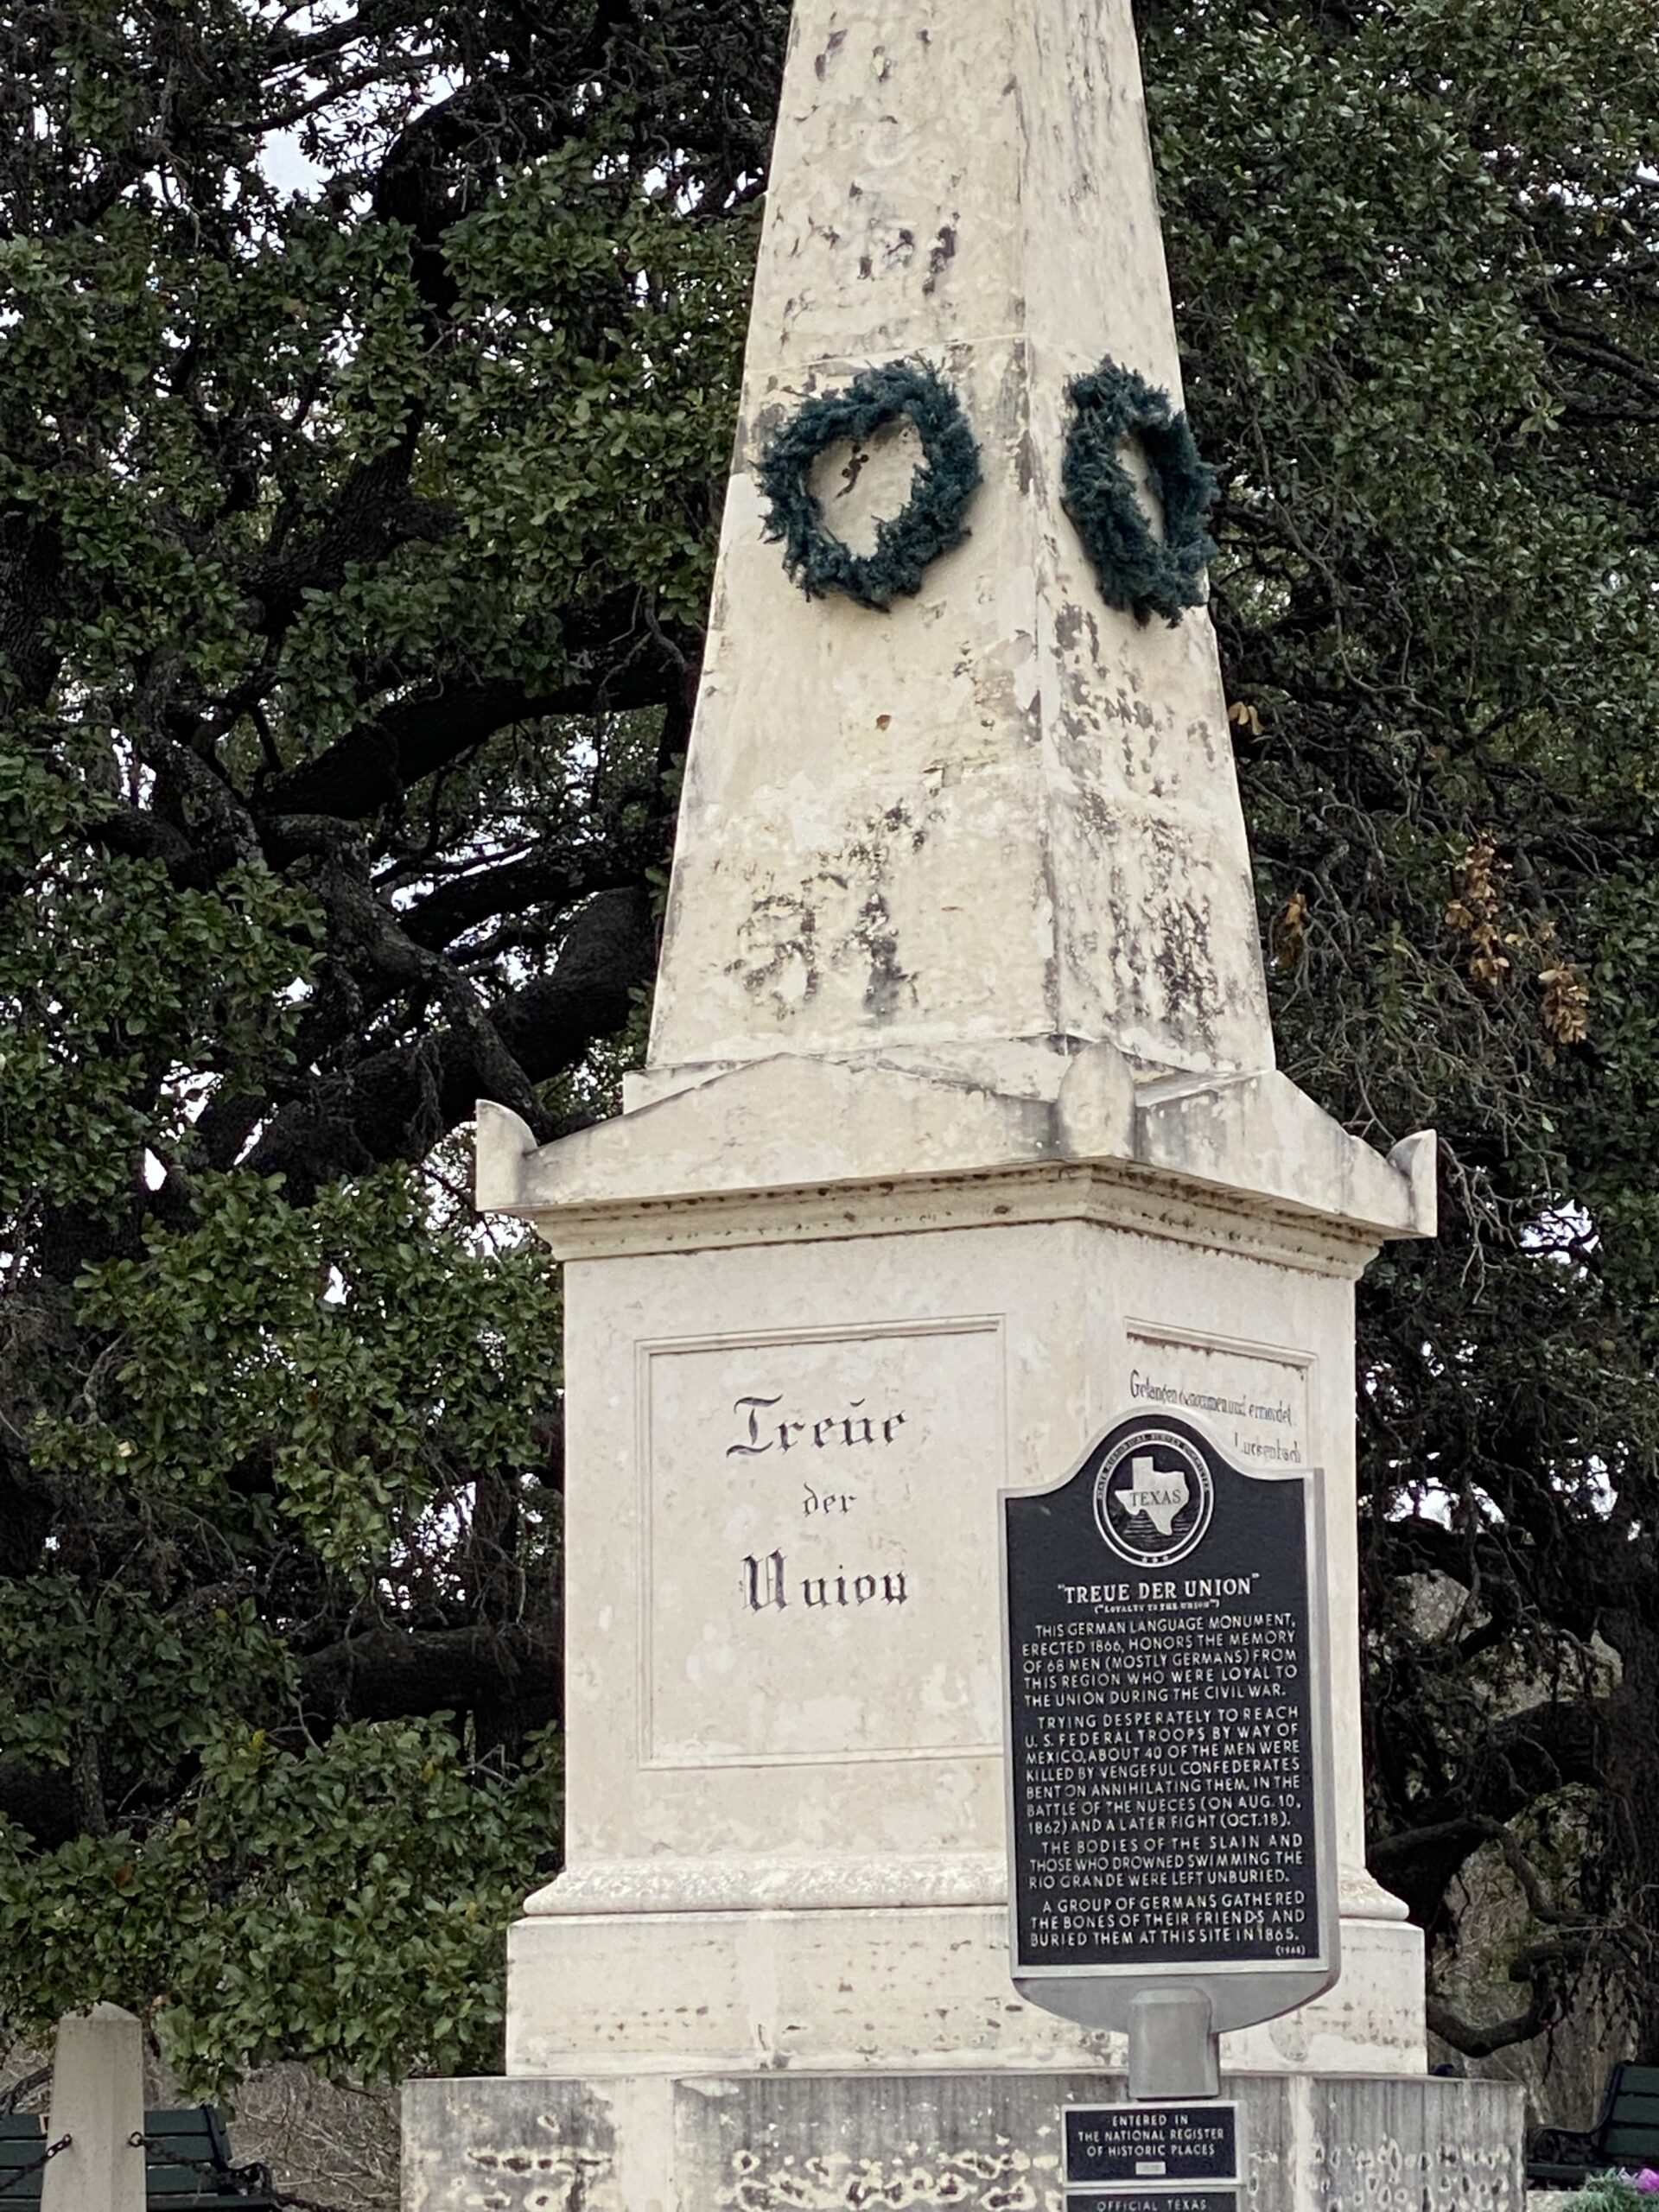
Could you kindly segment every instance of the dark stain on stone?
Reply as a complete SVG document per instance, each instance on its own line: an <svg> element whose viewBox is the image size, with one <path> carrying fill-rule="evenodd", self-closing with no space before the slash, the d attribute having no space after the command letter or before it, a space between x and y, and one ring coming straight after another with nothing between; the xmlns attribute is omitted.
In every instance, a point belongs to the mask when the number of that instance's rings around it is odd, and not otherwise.
<svg viewBox="0 0 1659 2212"><path fill-rule="evenodd" d="M861 280L867 281L873 276L873 258L868 252L861 256L859 263L859 276Z"/></svg>
<svg viewBox="0 0 1659 2212"><path fill-rule="evenodd" d="M1214 1051L1218 1007L1217 981L1211 936L1211 918L1201 899L1176 887L1185 880L1189 862L1181 840L1170 824L1161 822L1152 826L1148 857L1157 861L1158 886L1141 907L1153 943L1152 969L1163 992L1163 1018L1182 1024L1206 1051Z"/></svg>
<svg viewBox="0 0 1659 2212"><path fill-rule="evenodd" d="M728 963L725 973L737 976L752 996L759 999L769 993L791 961L798 961L803 973L802 1003L816 997L822 980L816 943L816 917L804 898L771 893L754 899L749 918L773 938L766 957L758 962L740 957Z"/></svg>
<svg viewBox="0 0 1659 2212"><path fill-rule="evenodd" d="M830 60L835 57L845 42L847 33L843 30L837 30L831 33L824 48L816 58L815 66L816 74L821 81L825 78Z"/></svg>
<svg viewBox="0 0 1659 2212"><path fill-rule="evenodd" d="M898 957L898 943L883 894L879 888L873 891L861 911L857 935L869 961L869 972L863 999L865 1011L877 1020L889 1019L900 1010L912 976L900 966Z"/></svg>
<svg viewBox="0 0 1659 2212"><path fill-rule="evenodd" d="M933 294L940 277L956 255L958 243L957 232L953 224L941 226L929 255L929 274L923 286L924 294Z"/></svg>
<svg viewBox="0 0 1659 2212"><path fill-rule="evenodd" d="M1074 649L1082 632L1084 620L1082 611L1073 605L1066 605L1056 616L1054 621L1054 633L1060 648L1069 653Z"/></svg>
<svg viewBox="0 0 1659 2212"><path fill-rule="evenodd" d="M886 828L890 834L896 835L908 830L912 851L921 851L926 842L926 829L914 822L906 807L901 802L887 810L882 818ZM885 867L885 855L878 854L872 856L877 868Z"/></svg>
<svg viewBox="0 0 1659 2212"><path fill-rule="evenodd" d="M1210 953L1209 918L1199 904L1189 899L1171 902L1165 909L1165 926L1159 938L1153 963L1163 985L1170 1014L1192 1022L1205 1048L1213 1048L1215 1029L1214 978Z"/></svg>

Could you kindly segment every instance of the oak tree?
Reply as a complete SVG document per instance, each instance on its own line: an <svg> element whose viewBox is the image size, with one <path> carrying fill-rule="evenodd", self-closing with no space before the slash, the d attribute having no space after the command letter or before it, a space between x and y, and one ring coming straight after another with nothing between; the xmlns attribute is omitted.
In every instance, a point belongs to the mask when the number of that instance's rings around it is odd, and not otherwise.
<svg viewBox="0 0 1659 2212"><path fill-rule="evenodd" d="M600 1111L639 1039L697 663L786 12L784 0L480 0L453 10L391 0L25 0L0 29L0 2013L20 2033L99 1994L147 2008L197 2078L284 2053L353 2075L493 2062L503 1919L556 1858L559 1449L555 1275L470 1224L463 1128L479 1093L511 1104L543 1140ZM1361 1291L1361 1430L1373 1863L1455 1966L1460 1883L1477 1867L1515 1899L1514 1994L1431 2002L1435 2025L1471 2054L1535 2034L1594 1980L1625 2004L1636 2050L1658 2059L1659 1600L1654 1102L1659 448L1659 52L1643 0L1143 0L1139 12L1191 412L1224 484L1213 592L1285 1065L1354 1130L1381 1145L1428 1123L1444 1140L1440 1240L1387 1253Z"/></svg>

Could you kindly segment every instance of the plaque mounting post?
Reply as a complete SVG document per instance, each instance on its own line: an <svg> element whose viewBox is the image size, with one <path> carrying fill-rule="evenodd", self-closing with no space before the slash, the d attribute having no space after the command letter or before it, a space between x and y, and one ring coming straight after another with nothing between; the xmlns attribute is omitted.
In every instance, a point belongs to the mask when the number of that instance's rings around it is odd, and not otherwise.
<svg viewBox="0 0 1659 2212"><path fill-rule="evenodd" d="M1203 1987L1179 1986L1137 1990L1129 2002L1128 2021L1128 2094L1134 2101L1218 2097L1220 2089L1218 2042L1210 1995Z"/></svg>

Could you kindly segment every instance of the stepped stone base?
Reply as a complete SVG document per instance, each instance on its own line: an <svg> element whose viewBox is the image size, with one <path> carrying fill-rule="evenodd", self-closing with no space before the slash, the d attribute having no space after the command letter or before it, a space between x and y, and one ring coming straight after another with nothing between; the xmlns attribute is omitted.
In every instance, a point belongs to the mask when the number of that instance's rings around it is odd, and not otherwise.
<svg viewBox="0 0 1659 2212"><path fill-rule="evenodd" d="M955 2212L1064 2212L1059 2113L1067 2103L1120 2101L1122 2077L1058 2073L809 2074L785 2073L416 2081L405 2087L403 2212L879 2212L879 2208L952 2207ZM1520 2212L1522 2201L1522 2091L1512 2084L1417 2077L1238 2075L1224 2077L1224 2094L1242 2102L1249 2179L1241 2212Z"/></svg>
<svg viewBox="0 0 1659 2212"><path fill-rule="evenodd" d="M1122 2039L1082 2027L1018 1998L1008 1978L1007 1907L956 1904L899 1909L528 1915L510 1930L506 2064L511 2074L557 2079L662 2072L715 2075L747 2070L933 2072L1006 2069L1052 2074L1122 2065ZM1223 2039L1223 2063L1243 2073L1289 2069L1399 2077L1423 2072L1421 1936L1403 1921L1343 1920L1343 1973L1336 1987L1312 2005Z"/></svg>

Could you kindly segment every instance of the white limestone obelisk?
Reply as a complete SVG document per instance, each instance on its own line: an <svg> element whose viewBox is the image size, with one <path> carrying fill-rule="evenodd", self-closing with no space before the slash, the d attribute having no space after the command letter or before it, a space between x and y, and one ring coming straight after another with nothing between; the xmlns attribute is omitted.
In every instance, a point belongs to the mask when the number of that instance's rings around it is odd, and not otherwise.
<svg viewBox="0 0 1659 2212"><path fill-rule="evenodd" d="M829 7L798 8L752 321L743 411L656 1006L647 1096L714 1069L779 1054L868 1055L1014 1094L1052 1096L1069 1054L1105 1040L1144 1067L1235 1075L1274 1065L1245 846L1212 637L1204 619L1141 627L1105 607L1057 495L1068 383L1110 355L1178 394L1179 376L1128 5L1011 0L900 9L886 0ZM779 419L860 368L902 358L929 359L957 385L982 449L986 481L969 542L890 616L804 601L766 540L750 462Z"/></svg>
<svg viewBox="0 0 1659 2212"><path fill-rule="evenodd" d="M1354 1540L1352 1283L1385 1238L1433 1234L1433 1139L1411 1140L1387 1160L1351 1138L1274 1070L1245 840L1208 614L1143 626L1107 606L1058 496L1067 382L1109 356L1179 395L1179 372L1128 0L798 0L649 1059L620 1118L537 1152L511 1114L480 1111L479 1204L529 1219L566 1262L569 1684L566 1868L514 1929L509 1986L509 2074L605 2084L611 2113L681 2078L877 2069L888 2075L1098 2065L1103 2040L1017 2000L1009 1984L999 1722L996 1492L1054 1483L1110 1414L1139 1402L1202 1410L1240 1456L1326 1469L1345 1971L1318 2005L1227 2042L1224 2063L1262 2071L1421 2075L1424 2061L1420 1939L1363 1868ZM799 593L764 533L753 467L766 439L808 397L901 358L931 362L956 386L982 454L970 536L887 613Z"/></svg>

